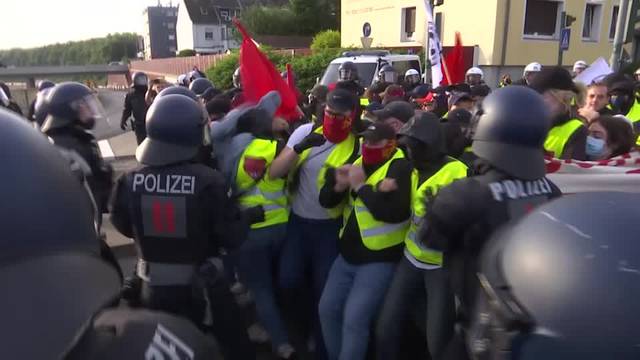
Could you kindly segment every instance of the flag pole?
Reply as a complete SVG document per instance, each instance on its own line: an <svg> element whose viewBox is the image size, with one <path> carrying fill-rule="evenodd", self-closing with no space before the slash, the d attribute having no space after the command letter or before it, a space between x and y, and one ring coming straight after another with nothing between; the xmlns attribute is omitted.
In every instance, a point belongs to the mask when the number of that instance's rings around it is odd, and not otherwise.
<svg viewBox="0 0 640 360"><path fill-rule="evenodd" d="M450 84L448 85L453 85L452 82L446 62L446 60L442 52L441 55L441 63L443 67L447 81Z"/></svg>

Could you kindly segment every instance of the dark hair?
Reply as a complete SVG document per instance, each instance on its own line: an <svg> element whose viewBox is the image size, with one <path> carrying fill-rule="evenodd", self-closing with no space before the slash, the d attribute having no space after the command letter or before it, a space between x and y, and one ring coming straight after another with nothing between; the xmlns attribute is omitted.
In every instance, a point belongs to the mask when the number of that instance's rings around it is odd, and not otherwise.
<svg viewBox="0 0 640 360"><path fill-rule="evenodd" d="M630 152L634 145L635 139L634 133L631 125L625 120L618 117L610 116L602 116L593 120L590 124L599 123L607 132L607 144L612 150L610 157L615 157Z"/></svg>

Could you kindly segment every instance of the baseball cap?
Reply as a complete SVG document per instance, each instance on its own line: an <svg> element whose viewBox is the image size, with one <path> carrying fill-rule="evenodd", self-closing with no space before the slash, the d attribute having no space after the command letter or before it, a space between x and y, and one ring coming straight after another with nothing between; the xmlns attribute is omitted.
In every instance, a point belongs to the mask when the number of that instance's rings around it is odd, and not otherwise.
<svg viewBox="0 0 640 360"><path fill-rule="evenodd" d="M395 139L396 133L394 129L389 125L379 121L372 124L364 131L360 135L366 140L375 142L380 141L386 139Z"/></svg>
<svg viewBox="0 0 640 360"><path fill-rule="evenodd" d="M343 113L348 112L354 110L357 104L357 100L354 94L346 90L342 89L337 89L327 94L327 106L337 112Z"/></svg>
<svg viewBox="0 0 640 360"><path fill-rule="evenodd" d="M450 95L449 102L449 106L451 106L455 105L459 102L465 100L469 101L473 101L473 100L470 94L465 92L454 92Z"/></svg>
<svg viewBox="0 0 640 360"><path fill-rule="evenodd" d="M380 120L384 120L390 117L396 118L405 124L413 115L414 117L415 110L414 106L404 101L394 101L389 103L381 110L373 111L373 114Z"/></svg>

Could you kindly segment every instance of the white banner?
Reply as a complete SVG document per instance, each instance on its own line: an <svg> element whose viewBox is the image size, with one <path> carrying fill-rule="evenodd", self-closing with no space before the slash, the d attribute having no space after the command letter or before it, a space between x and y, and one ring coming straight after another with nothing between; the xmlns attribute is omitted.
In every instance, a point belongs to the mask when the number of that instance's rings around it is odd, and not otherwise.
<svg viewBox="0 0 640 360"><path fill-rule="evenodd" d="M607 75L612 73L613 71L609 66L607 62L604 58L600 57L586 69L574 79L577 82L581 82L586 85L590 84L595 80L600 81Z"/></svg>
<svg viewBox="0 0 640 360"><path fill-rule="evenodd" d="M438 87L443 79L443 76L441 64L441 57L442 47L435 25L433 14L433 10L428 0L424 0L426 12L427 27L427 38L428 48L425 49L429 57L431 65L431 71L432 87L434 88Z"/></svg>

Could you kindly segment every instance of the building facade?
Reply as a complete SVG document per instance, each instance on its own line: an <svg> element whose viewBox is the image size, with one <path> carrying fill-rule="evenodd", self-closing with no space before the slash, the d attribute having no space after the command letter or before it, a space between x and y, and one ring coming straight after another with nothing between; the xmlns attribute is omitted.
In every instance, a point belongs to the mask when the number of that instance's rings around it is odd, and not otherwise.
<svg viewBox="0 0 640 360"><path fill-rule="evenodd" d="M178 7L168 6L155 6L146 8L143 12L144 26L143 36L144 40L144 49L143 51L145 59L165 58L176 56L177 48L176 27L178 11Z"/></svg>
<svg viewBox="0 0 640 360"><path fill-rule="evenodd" d="M241 9L239 1L217 1L195 0L183 0L179 6L177 32L179 50L191 49L200 54L214 54L223 53L230 49L239 47L239 43L233 35L233 29L232 18L239 17Z"/></svg>
<svg viewBox="0 0 640 360"><path fill-rule="evenodd" d="M494 86L501 74L508 73L515 79L520 77L522 69L528 63L536 61L544 65L556 65L558 61L558 52L561 29L561 13L565 12L577 19L571 24L570 47L563 55L563 66L571 66L576 60L584 60L590 63L600 57L608 59L611 54L619 8L619 0L444 0L443 4L434 8L435 23L443 45L454 45L455 32L460 32L463 45L476 47L474 63L484 69L487 82ZM370 23L372 46L377 47L412 48L424 46L426 17L424 0L342 0L342 15L341 22L342 46L360 46L364 23Z"/></svg>

